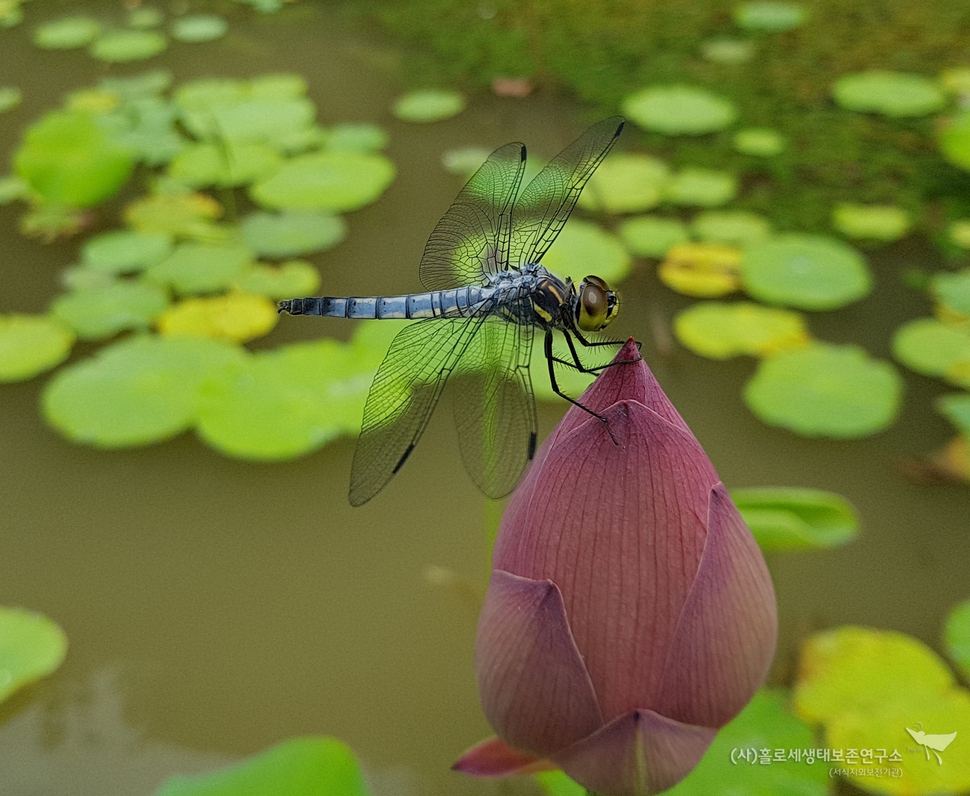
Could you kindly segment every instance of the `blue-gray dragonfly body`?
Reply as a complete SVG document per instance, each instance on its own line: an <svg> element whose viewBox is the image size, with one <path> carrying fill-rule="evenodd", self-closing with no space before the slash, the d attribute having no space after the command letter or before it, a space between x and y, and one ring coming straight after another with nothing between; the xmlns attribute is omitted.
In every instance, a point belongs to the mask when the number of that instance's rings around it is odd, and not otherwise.
<svg viewBox="0 0 970 796"><path fill-rule="evenodd" d="M369 391L351 475L350 502L359 506L377 494L406 461L425 428L448 380L454 384L454 411L464 463L476 484L489 496L500 497L512 491L535 451L537 421L529 368L534 332L541 330L554 391L577 404L557 388L553 362L588 371L578 358L573 338L586 346L614 344L588 341L582 333L601 330L614 318L619 305L617 296L599 277L587 276L578 286L549 272L539 263L572 212L583 186L612 147L623 126L623 118L613 116L589 129L555 158L518 194L527 152L521 143L508 144L493 152L468 183L432 232L420 264L420 277L428 292L396 296L299 298L280 302L280 312L350 318L417 320L396 335ZM564 335L572 360L556 358L552 346L554 331Z"/></svg>

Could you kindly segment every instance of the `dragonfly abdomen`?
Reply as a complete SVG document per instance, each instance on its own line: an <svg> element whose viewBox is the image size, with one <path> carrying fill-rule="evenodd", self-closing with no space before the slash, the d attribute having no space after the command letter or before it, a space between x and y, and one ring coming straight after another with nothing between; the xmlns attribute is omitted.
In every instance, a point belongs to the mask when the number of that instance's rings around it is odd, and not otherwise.
<svg viewBox="0 0 970 796"><path fill-rule="evenodd" d="M417 319L443 317L465 317L492 293L491 289L474 286L467 286L449 290L392 296L364 297L311 297L280 302L279 309L294 315L313 315L361 319Z"/></svg>

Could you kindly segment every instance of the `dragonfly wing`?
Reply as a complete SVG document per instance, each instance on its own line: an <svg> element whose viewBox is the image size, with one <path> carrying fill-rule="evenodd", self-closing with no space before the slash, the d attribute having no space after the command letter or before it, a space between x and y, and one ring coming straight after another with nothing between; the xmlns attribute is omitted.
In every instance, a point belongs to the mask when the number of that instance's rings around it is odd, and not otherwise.
<svg viewBox="0 0 970 796"><path fill-rule="evenodd" d="M613 116L596 124L551 160L523 191L514 208L511 238L511 262L516 265L538 263L558 235L573 210L583 188L595 170L612 148L624 125L624 118Z"/></svg>
<svg viewBox="0 0 970 796"><path fill-rule="evenodd" d="M523 143L510 143L494 151L468 182L432 232L420 263L420 278L426 289L433 291L469 285L485 285L488 275L508 268L512 208L524 171L526 152Z"/></svg>
<svg viewBox="0 0 970 796"><path fill-rule="evenodd" d="M361 505L376 495L403 465L427 426L445 383L471 340L482 325L483 316L470 318L429 319L409 325L395 336L370 388L365 406L361 431L356 448L351 472L350 503L355 506Z"/></svg>
<svg viewBox="0 0 970 796"><path fill-rule="evenodd" d="M487 320L466 348L458 371L451 387L459 442L466 468L473 480L486 495L495 498L505 496L514 489L534 452L537 432L536 409L529 372L533 332L531 328L493 318Z"/></svg>

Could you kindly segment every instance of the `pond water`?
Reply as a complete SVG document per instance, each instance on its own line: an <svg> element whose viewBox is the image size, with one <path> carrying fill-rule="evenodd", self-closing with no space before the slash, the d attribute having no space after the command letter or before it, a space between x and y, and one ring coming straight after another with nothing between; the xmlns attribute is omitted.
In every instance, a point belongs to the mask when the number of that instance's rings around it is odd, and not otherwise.
<svg viewBox="0 0 970 796"><path fill-rule="evenodd" d="M487 783L452 774L448 767L465 748L490 734L478 704L472 660L477 604L487 576L486 503L463 471L448 411L436 418L407 466L383 493L363 508L351 509L346 496L354 441L342 440L295 462L259 465L225 458L188 435L140 450L109 452L73 445L44 425L37 407L44 378L0 388L0 524L0 604L29 606L57 620L71 639L68 659L58 674L0 705L0 794L148 795L171 773L204 770L299 734L328 733L349 742L372 773L378 794L530 794L530 783ZM890 430L866 441L809 441L759 423L742 404L741 389L753 362L714 363L687 353L658 333L689 300L667 291L643 265L622 285L624 306L614 331L644 339L644 356L730 487L773 484L822 488L842 493L857 506L865 523L859 541L842 550L771 557L781 615L781 640L772 680L790 681L800 638L819 628L851 623L901 630L937 647L945 609L965 598L970 494L965 486L916 484L906 478L899 462L941 446L951 432L929 403L944 387L907 373L903 417ZM177 81L212 75L243 77L278 70L304 74L323 121L372 121L387 127L398 176L381 201L348 216L348 239L318 261L327 294L366 294L418 290L417 264L427 236L459 186L440 166L441 151L455 146L525 140L533 150L550 156L584 127L578 108L546 94L524 100L477 97L460 117L431 126L407 125L388 113L408 64L398 52L361 36L324 7L307 3L276 16L237 15L229 37L214 47L176 47L152 62L174 71ZM25 93L20 109L0 116L0 155L8 160L24 124L104 74L137 74L142 65L108 68L80 52L38 52L25 25L2 34L0 75ZM811 317L813 332L825 340L863 343L873 355L888 358L890 333L903 321L929 313L927 300L902 282L906 268L927 267L932 249L918 240L871 254L878 289L866 300L836 313ZM16 233L19 206L0 207L0 311L43 311L58 287L59 271L76 258L76 241L40 244ZM350 332L345 322L287 318L260 346ZM565 406L541 405L542 433L549 431ZM428 567L446 568L459 580L450 586L434 585ZM103 210L105 228L114 223L123 196ZM77 5L51 3L52 16Z"/></svg>

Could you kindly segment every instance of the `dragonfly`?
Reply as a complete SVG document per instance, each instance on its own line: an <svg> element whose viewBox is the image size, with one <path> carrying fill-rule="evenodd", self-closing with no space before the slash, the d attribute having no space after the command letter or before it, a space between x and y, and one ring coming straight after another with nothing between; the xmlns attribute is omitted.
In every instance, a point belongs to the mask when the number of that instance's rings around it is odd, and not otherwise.
<svg viewBox="0 0 970 796"><path fill-rule="evenodd" d="M559 364L592 374L610 365L586 368L575 347L617 346L619 342L590 340L585 334L602 330L618 315L619 297L602 278L590 275L576 284L569 278L562 280L540 262L566 223L587 181L615 144L625 120L616 115L595 124L549 162L519 193L526 162L526 146L515 141L496 149L470 179L429 236L418 270L425 292L390 296L296 298L279 302L280 313L366 319L415 319L395 336L369 390L351 472L350 503L358 507L373 498L404 465L420 439L449 380L462 458L472 479L487 496L501 498L513 490L536 450L537 416L529 369L534 337L541 332L553 391L610 426L605 418L564 393L557 383L554 365ZM569 352L568 360L553 353L554 334L564 336Z"/></svg>

